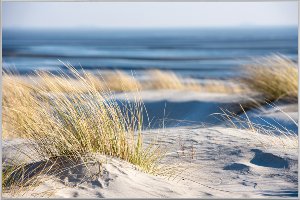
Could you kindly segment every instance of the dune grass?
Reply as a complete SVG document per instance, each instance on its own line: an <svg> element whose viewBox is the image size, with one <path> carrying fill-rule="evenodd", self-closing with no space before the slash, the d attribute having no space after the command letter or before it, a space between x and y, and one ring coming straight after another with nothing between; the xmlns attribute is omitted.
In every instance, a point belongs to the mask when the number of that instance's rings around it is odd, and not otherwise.
<svg viewBox="0 0 300 200"><path fill-rule="evenodd" d="M29 98L34 90L31 89L31 84L27 83L22 77L16 76L10 76L4 73L3 77L2 94L2 138L6 138L13 137L14 133L12 132L17 132L21 133L24 130L22 124L24 119L22 115L19 115L19 111L23 113L23 111L30 107L32 108L36 105L32 98ZM27 112L28 118L31 113Z"/></svg>
<svg viewBox="0 0 300 200"><path fill-rule="evenodd" d="M125 160L137 166L142 170L150 173L154 172L159 160L163 154L162 148L153 144L144 147L142 134L143 126L143 103L138 99L134 102L117 102L110 93L94 84L93 80L88 78L88 74L81 75L72 67L68 66L72 74L72 78L63 73L58 77L51 74L38 74L39 80L39 87L34 87L12 77L4 74L3 81L3 135L13 134L31 141L35 144L34 146L41 157L47 159L64 156L77 158L93 153L99 153ZM75 79L81 86L72 88L72 92L67 93L69 87Z"/></svg>
<svg viewBox="0 0 300 200"><path fill-rule="evenodd" d="M248 93L252 91L261 93L267 101L274 101L282 98L292 100L297 100L298 92L298 73L297 64L282 55L275 55L259 59L254 59L252 64L245 65L243 69L245 76L239 81L226 81L208 80L202 83L200 83L195 80L181 77L170 71L164 71L155 69L146 71L145 70L144 75L149 78L145 80L138 80L134 78L134 76L122 71L109 71L105 73L98 72L93 74L84 72L82 76L98 91L116 91L120 92L129 91L152 90L166 89L177 90L189 90L199 92L224 93ZM55 89L55 92L65 92L70 93L83 92L83 90L87 89L84 84L75 77L62 73L58 77L48 73L39 72L37 77L35 76L30 76L31 82L29 82L39 89L41 87L49 92ZM55 82L56 86L46 85L50 83Z"/></svg>
<svg viewBox="0 0 300 200"><path fill-rule="evenodd" d="M298 96L298 71L297 64L292 61L288 58L284 56L280 55L276 55L272 56L259 59L255 59L252 64L246 65L244 69L245 71L245 76L242 81L251 89L258 92L262 93L266 99L270 101L274 101L282 98L292 100L297 100Z"/></svg>
<svg viewBox="0 0 300 200"><path fill-rule="evenodd" d="M170 71L153 70L145 71L143 75L148 78L139 80L134 77L135 76L119 70L117 71L108 71L104 72L98 71L94 73L83 73L82 76L90 82L97 91L106 92L114 91L117 92L125 92L130 91L135 92L145 90L182 90L199 92L220 93L243 93L248 92L246 87L233 81L228 81L206 80L205 82L201 83L194 79L181 77ZM58 75L54 75L48 72L37 72L37 74L26 77L18 76L13 73L9 75L11 79L16 79L21 80L27 84L31 85L36 88L42 88L48 92L62 92L69 93L84 92L82 91L88 92L82 82L72 75L68 75L62 72ZM55 81L56 87L52 87L51 83Z"/></svg>
<svg viewBox="0 0 300 200"><path fill-rule="evenodd" d="M228 110L221 109L223 113L218 113L221 117L221 118L227 122L229 126L235 129L242 130L246 130L250 137L254 139L265 148L267 149L271 147L275 147L280 146L287 150L293 150L298 149L298 134L293 132L294 131L289 130L274 119L273 120L277 126L267 122L266 120L261 119L267 123L264 125L252 122L245 111L241 104L240 106L244 114L244 116L239 115ZM266 103L270 106L274 108L279 112L283 113L287 118L289 120L298 127L298 123L291 118L288 114L283 111L274 104L270 103Z"/></svg>
<svg viewBox="0 0 300 200"><path fill-rule="evenodd" d="M221 81L213 80L209 80L202 84L200 84L200 92L216 93L220 93L235 94L248 93L249 91L247 87L243 84L239 84L234 81L225 81L227 82Z"/></svg>
<svg viewBox="0 0 300 200"><path fill-rule="evenodd" d="M124 72L118 70L116 71L112 71L104 75L102 75L107 88L112 91L137 91L141 90L142 86L140 82L139 81L135 79L133 75L129 75Z"/></svg>
<svg viewBox="0 0 300 200"><path fill-rule="evenodd" d="M60 92L69 93L88 92L88 90L83 82L78 80L78 79L71 74L72 75L66 75L68 74L62 72L57 76L52 74L48 72L36 72L36 76L31 76L29 77L33 85L32 87L38 88L43 90L46 92ZM99 91L104 89L103 88L104 82L99 78L95 75L90 73L83 73L82 76L85 80L89 82L89 84L92 84L92 87Z"/></svg>
<svg viewBox="0 0 300 200"><path fill-rule="evenodd" d="M185 84L182 79L178 77L175 73L171 72L170 71L166 72L159 70L151 70L147 72L149 75L151 79L147 81L144 85L145 88L154 89L175 89L179 90L188 89L192 89L196 90L199 89L199 85L198 85L194 83L189 84Z"/></svg>
<svg viewBox="0 0 300 200"><path fill-rule="evenodd" d="M3 167L2 174L2 189L3 193L9 193L14 196L22 196L21 193L25 191L38 185L41 180L42 175L45 174L46 170L40 171L36 173L35 169L31 170L29 170L25 168L26 164L23 163L21 164L10 165Z"/></svg>
<svg viewBox="0 0 300 200"><path fill-rule="evenodd" d="M197 82L195 79L190 79L181 77L170 71L154 70L150 70L146 73L150 78L150 79L141 83L143 89L165 89L180 90L184 90L200 92L223 93L239 93L246 92L246 88L243 86L233 82L227 81L226 83L222 81L212 80L208 80L202 83Z"/></svg>

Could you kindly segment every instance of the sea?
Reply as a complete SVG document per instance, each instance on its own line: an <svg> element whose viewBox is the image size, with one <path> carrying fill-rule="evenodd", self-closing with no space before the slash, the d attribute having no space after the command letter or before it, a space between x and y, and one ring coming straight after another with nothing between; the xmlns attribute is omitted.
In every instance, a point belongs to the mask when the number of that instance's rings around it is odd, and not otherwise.
<svg viewBox="0 0 300 200"><path fill-rule="evenodd" d="M68 63L80 70L94 71L99 70L122 70L139 74L145 70L150 69L170 70L182 76L187 76L202 79L228 79L237 77L242 74L244 65L251 63L254 59L279 54L286 56L297 62L298 58L298 27L240 27L238 28L217 28L155 29L126 29L80 30L76 29L60 30L3 30L3 44L2 49L4 69L12 69L21 74L29 74L37 70L46 70L54 73L58 70L67 70L63 63Z"/></svg>

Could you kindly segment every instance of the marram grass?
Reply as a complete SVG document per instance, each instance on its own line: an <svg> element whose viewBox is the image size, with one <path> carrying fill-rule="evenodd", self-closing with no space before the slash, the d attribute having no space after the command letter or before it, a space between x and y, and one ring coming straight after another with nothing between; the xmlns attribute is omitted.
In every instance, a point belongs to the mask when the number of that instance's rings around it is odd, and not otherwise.
<svg viewBox="0 0 300 200"><path fill-rule="evenodd" d="M251 138L256 140L260 145L267 149L271 147L276 147L281 146L285 150L294 150L298 149L298 134L292 131L285 127L281 124L276 119L272 119L278 126L269 123L261 118L261 119L267 123L264 125L252 122L245 111L241 104L240 106L242 111L245 116L241 116L228 110L221 109L223 113L216 113L225 121L226 121L229 126L236 130L245 130L248 132L243 134L248 134ZM294 119L286 113L279 108L279 107L272 103L266 103L278 112L282 113L282 114L286 115L286 119L298 127L298 122L294 121Z"/></svg>
<svg viewBox="0 0 300 200"><path fill-rule="evenodd" d="M142 134L143 126L143 103L139 100L132 102L119 102L105 89L96 85L94 79L89 78L89 74L81 74L70 66L68 66L72 74L72 78L63 73L59 77L51 74L38 74L39 78L39 87L35 87L31 84L27 84L20 79L16 80L15 77L5 74L3 78L3 135L15 134L19 137L25 138L33 142L36 149L40 156L46 159L63 156L74 157L81 157L88 154L97 153L119 158L127 161L137 166L142 170L148 172L154 172L160 159L163 154L161 148L154 144L144 147ZM75 80L79 87L70 87ZM66 92L68 87L71 91Z"/></svg>
<svg viewBox="0 0 300 200"><path fill-rule="evenodd" d="M246 65L244 69L245 69L245 77L243 80L248 87L254 91L260 92L267 100L272 101L284 98L292 100L297 100L298 96L298 69L297 64L288 58L281 55L272 56L254 60L253 64Z"/></svg>
<svg viewBox="0 0 300 200"><path fill-rule="evenodd" d="M99 71L93 74L91 73L84 73L83 76L91 84L93 84L93 87L99 91L104 92L116 91L117 92L127 92L125 91L136 92L146 90L182 90L200 92L225 93L242 93L249 92L245 86L238 83L233 80L227 82L215 80L208 80L202 83L200 83L194 79L182 77L170 71L152 70L146 70L142 76L149 77L144 80L143 79L137 80L133 76L121 71L111 71L113 70L103 72ZM68 93L87 92L85 85L80 81L72 76L68 76L67 74L61 74L58 76L45 72L38 72L38 76L28 76L26 81L23 77L12 74L9 75L11 80L14 78L18 80L20 79L35 88L39 88L43 87L43 90L50 92L64 92ZM53 82L55 81L56 87L52 87Z"/></svg>

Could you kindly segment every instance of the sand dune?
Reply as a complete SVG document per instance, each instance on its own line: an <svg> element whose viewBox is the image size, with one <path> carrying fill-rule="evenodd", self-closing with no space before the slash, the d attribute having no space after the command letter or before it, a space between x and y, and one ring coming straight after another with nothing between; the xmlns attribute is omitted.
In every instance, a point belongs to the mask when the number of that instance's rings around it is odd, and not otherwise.
<svg viewBox="0 0 300 200"><path fill-rule="evenodd" d="M220 127L210 128L205 128L188 127L184 128L173 128L160 130L158 136L160 139L160 143L165 144L171 150L165 159L164 162L178 167L178 175L170 178L162 176L155 176L144 173L136 169L136 167L123 161L108 157L98 156L98 159L104 161L101 175L97 170L98 168L94 166L88 168L95 177L91 178L80 179L79 173L84 169L73 169L72 173L69 172L50 179L48 177L35 189L21 193L25 197L31 197L34 195L48 197L87 197L91 198L108 197L114 198L145 197L170 197L174 198L178 197L238 197L242 198L259 197L294 197L298 195L297 186L297 167L297 149L283 149L281 145L269 147L267 150L262 144L258 144L256 140L246 131L241 132L234 129L225 129ZM13 152L13 146L18 144L14 142L8 142L4 144L4 152ZM178 146L179 138L184 146L182 151L182 146ZM193 154L191 150L192 145L195 150Z"/></svg>
<svg viewBox="0 0 300 200"><path fill-rule="evenodd" d="M201 93L192 91L168 90L161 90L157 91L145 91L126 93L119 93L114 96L120 100L132 101L136 98L141 98L147 111L147 115L144 116L145 119L149 118L153 128L157 128L162 127L162 120L164 120L164 126L167 127L194 125L201 124L206 127L218 125L223 123L218 114L222 113L221 109L230 111L238 114L242 117L246 117L241 109L240 105L247 106L255 102L263 102L263 99L255 94L236 94L214 93ZM266 104L256 109L245 110L250 120L258 124L271 126L272 125L281 129L284 127L294 133L298 133L298 126L294 123L298 122L298 103L275 102L271 104ZM145 123L150 123L146 119Z"/></svg>
<svg viewBox="0 0 300 200"><path fill-rule="evenodd" d="M96 160L104 163L100 166L98 162L94 162L87 165L79 165L67 171L41 178L38 186L25 191L20 190L17 194L11 193L4 194L4 196L42 197L115 198L181 198L194 197L243 198L258 197L262 198L281 197L298 197L298 162L297 141L293 138L281 138L276 142L272 142L272 136L255 133L248 130L242 130L224 127L223 122L218 121L212 116L208 117L211 113L220 112L220 107L235 110L240 103L249 101L249 97L243 96L220 94L210 94L180 91L144 91L139 93L139 97L144 101L150 119L155 116L158 121L163 118L174 119L174 122L166 120L167 124L163 129L159 124L154 128L144 132L145 143L149 143L155 136L160 145L164 146L168 152L162 163L172 167L173 175L154 175L143 173L134 166L121 160L100 155L92 155ZM15 139L3 141L3 159L29 163L29 167L45 162L35 154L34 150L27 144L25 139ZM257 112L248 111L252 120L256 117L275 118L281 123L288 122L285 117L272 108L268 108L263 111ZM291 104L287 105L281 105L281 109L291 116L296 121L297 106ZM121 101L125 99L136 98L136 95L120 93L115 96ZM28 155L19 155L20 150L28 153ZM292 140L296 146L290 145Z"/></svg>

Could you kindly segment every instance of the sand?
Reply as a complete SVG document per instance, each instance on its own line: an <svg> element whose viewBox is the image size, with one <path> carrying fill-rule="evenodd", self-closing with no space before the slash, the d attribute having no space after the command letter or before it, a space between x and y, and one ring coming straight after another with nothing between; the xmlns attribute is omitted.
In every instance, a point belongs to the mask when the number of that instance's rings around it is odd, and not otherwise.
<svg viewBox="0 0 300 200"><path fill-rule="evenodd" d="M98 164L93 163L85 167L81 165L78 169L71 170L58 176L44 177L38 185L25 191L20 190L16 193L3 194L4 196L43 197L66 198L70 197L87 198L186 198L190 197L197 198L251 198L298 197L298 142L293 138L283 138L275 140L270 136L227 127L219 120L214 121L214 116L206 117L213 113L220 112L219 107L237 108L236 104L250 100L247 96L237 95L200 93L181 91L144 91L139 93L144 102L151 117L157 116L157 121L163 117L170 123L162 128L159 122L149 130L144 131L144 139L146 144L155 136L161 145L166 148L168 152L162 163L172 167L173 176L152 175L142 172L132 165L118 159L100 155L92 155L97 160L103 162L100 172ZM25 145L26 140L12 139L3 142L3 158L20 162L35 163L42 159L37 157L29 145ZM276 121L290 123L285 117L272 108L267 108L263 111L250 113L250 117L276 118ZM293 104L285 104L281 106L285 113L290 114L293 120L297 121L297 106ZM132 94L117 94L116 96L119 100L134 98ZM30 153L30 157L17 155L20 148Z"/></svg>

